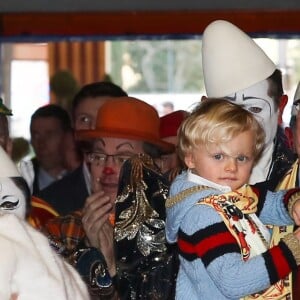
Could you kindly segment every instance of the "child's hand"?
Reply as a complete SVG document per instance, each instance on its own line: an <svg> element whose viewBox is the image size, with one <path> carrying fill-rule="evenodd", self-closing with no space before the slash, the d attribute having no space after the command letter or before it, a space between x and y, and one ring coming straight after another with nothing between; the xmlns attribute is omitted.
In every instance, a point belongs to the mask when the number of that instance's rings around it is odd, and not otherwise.
<svg viewBox="0 0 300 300"><path fill-rule="evenodd" d="M300 199L296 201L293 206L292 210L292 214L295 224L299 226L300 224Z"/></svg>

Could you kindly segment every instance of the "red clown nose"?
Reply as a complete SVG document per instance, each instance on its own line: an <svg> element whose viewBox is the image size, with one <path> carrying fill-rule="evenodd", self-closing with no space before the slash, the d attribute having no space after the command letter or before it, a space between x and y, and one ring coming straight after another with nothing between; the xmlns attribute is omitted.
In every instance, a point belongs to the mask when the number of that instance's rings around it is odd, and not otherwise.
<svg viewBox="0 0 300 300"><path fill-rule="evenodd" d="M103 171L104 174L106 175L110 175L114 173L114 170L110 167L105 167Z"/></svg>

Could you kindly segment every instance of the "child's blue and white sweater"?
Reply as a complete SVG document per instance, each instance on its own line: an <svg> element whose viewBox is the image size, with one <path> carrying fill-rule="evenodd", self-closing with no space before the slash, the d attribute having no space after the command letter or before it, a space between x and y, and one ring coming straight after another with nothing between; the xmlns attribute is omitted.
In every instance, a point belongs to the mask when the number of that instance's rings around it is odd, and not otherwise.
<svg viewBox="0 0 300 300"><path fill-rule="evenodd" d="M199 200L211 195L219 195L225 192L212 183L212 187L193 193L182 200L167 207L166 230L166 236L169 243L178 243L180 266L176 288L176 299L185 300L201 299L210 300L235 300L263 290L285 277L293 270L297 268L293 254L283 241L276 246L246 261L242 260L240 247L226 226L218 212L209 205L195 205ZM292 225L293 221L290 217L287 208L287 191L272 192L262 191L258 206L257 215L263 224L284 225ZM188 172L184 172L175 178L170 189L170 198L183 191L199 184L189 180Z"/></svg>

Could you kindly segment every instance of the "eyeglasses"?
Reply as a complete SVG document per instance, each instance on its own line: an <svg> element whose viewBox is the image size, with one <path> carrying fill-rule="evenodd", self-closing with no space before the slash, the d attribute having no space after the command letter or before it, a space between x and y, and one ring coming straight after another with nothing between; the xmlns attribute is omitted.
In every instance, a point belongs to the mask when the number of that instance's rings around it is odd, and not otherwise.
<svg viewBox="0 0 300 300"><path fill-rule="evenodd" d="M125 161L132 157L134 155L124 154L120 154L110 155L102 153L96 152L89 152L91 153L87 153L87 158L88 162L96 166L101 166L105 165L109 158L110 157L111 157L114 164L119 167L123 165Z"/></svg>

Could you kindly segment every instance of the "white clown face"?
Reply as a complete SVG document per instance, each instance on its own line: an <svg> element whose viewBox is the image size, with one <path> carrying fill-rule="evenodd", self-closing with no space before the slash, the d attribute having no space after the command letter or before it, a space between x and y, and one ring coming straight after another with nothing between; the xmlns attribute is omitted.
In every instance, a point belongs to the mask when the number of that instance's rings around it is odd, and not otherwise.
<svg viewBox="0 0 300 300"><path fill-rule="evenodd" d="M13 178L5 177L1 177L0 180L0 211L11 213L12 213L24 219L25 218L26 208L26 201L25 196L22 191L15 183L12 179Z"/></svg>
<svg viewBox="0 0 300 300"><path fill-rule="evenodd" d="M275 137L277 129L279 109L275 109L274 101L267 93L269 86L268 80L264 80L246 89L237 92L226 97L225 98L232 102L242 106L247 110L251 112L255 117L264 129L266 135L265 144L268 145L272 143Z"/></svg>

